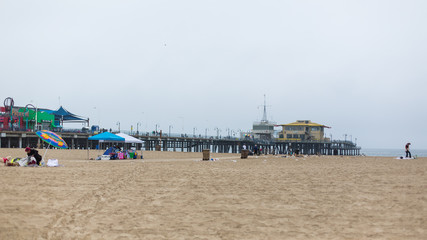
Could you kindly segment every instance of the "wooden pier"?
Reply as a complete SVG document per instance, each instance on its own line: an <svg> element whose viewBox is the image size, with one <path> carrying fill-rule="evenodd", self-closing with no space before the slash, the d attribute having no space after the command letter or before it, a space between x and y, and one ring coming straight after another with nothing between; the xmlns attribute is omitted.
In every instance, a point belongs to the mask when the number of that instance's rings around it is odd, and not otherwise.
<svg viewBox="0 0 427 240"><path fill-rule="evenodd" d="M305 155L350 155L348 156L360 155L361 148L357 146L351 141L289 141L258 141L250 139L220 138L176 137L133 135L135 137L142 140L143 144L125 144L125 149L134 146L139 150L152 151L167 151L190 152L201 152L205 149L209 149L213 153L240 153L244 144L251 152L256 144L263 154L290 154L298 152ZM1 131L0 134L0 148L23 148L27 146L41 148L46 146L34 132ZM62 132L59 133L69 146L70 149L95 149L99 143L96 141L88 141L88 137L93 135L89 133L72 133ZM118 144L122 146L124 143L107 143L101 143L100 148L104 149L111 145Z"/></svg>

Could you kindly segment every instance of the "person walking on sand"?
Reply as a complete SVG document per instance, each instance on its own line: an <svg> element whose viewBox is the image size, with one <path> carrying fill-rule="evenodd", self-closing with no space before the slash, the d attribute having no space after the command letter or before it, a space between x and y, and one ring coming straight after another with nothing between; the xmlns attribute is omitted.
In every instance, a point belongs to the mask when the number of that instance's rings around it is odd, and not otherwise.
<svg viewBox="0 0 427 240"><path fill-rule="evenodd" d="M409 158L407 157L411 158L412 157L410 151L409 152L409 147L411 144L412 143L407 143L405 146L406 158Z"/></svg>
<svg viewBox="0 0 427 240"><path fill-rule="evenodd" d="M255 143L255 146L253 148L254 155L258 155L259 151L259 149L257 145Z"/></svg>

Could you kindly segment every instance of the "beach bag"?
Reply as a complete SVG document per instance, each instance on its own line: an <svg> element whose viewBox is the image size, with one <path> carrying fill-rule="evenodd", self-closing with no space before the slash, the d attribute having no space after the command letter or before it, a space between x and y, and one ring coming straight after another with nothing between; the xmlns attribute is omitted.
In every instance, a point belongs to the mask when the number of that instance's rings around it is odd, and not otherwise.
<svg viewBox="0 0 427 240"><path fill-rule="evenodd" d="M50 167L58 167L59 165L59 163L57 159L49 159L47 163L47 166Z"/></svg>

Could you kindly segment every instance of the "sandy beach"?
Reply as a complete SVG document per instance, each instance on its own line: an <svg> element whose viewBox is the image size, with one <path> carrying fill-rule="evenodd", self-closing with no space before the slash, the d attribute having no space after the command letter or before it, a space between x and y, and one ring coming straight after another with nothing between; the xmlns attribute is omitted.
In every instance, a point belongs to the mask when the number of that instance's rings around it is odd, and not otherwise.
<svg viewBox="0 0 427 240"><path fill-rule="evenodd" d="M267 155L242 160L238 154L210 154L218 161L201 161L203 153L144 152L144 159L112 161L87 160L87 150L49 150L46 158L57 158L64 167L48 168L0 167L0 239L427 239L427 158L408 160L380 157L352 157L314 156L297 158ZM23 149L0 149L0 156L25 157ZM90 157L95 158L101 152L90 151Z"/></svg>

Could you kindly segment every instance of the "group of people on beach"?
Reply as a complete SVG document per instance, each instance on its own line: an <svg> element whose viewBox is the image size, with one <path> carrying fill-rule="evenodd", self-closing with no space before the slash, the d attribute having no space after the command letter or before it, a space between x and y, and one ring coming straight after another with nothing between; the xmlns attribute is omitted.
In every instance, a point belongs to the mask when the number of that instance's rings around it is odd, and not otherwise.
<svg viewBox="0 0 427 240"><path fill-rule="evenodd" d="M39 166L42 159L42 157L38 152L38 151L29 147L27 147L26 146L25 151L27 155L27 160L26 165L29 166L33 166L31 165L38 166ZM20 166L20 165L19 161L22 159L18 158L13 158L9 156L5 158L3 158L4 164L6 166Z"/></svg>

